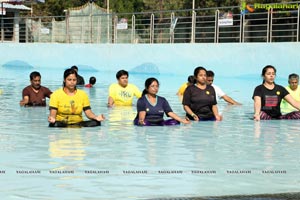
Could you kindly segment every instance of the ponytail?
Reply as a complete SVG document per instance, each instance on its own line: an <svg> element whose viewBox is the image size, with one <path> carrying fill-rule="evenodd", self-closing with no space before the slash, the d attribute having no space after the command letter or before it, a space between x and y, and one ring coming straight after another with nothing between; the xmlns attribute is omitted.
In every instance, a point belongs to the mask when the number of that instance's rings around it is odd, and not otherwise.
<svg viewBox="0 0 300 200"><path fill-rule="evenodd" d="M144 89L142 93L142 96L146 95L148 93L147 89Z"/></svg>

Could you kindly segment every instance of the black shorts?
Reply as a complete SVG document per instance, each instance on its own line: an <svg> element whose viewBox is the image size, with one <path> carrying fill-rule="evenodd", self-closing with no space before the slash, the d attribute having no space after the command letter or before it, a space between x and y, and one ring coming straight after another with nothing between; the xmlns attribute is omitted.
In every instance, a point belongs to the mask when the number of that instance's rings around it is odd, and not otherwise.
<svg viewBox="0 0 300 200"><path fill-rule="evenodd" d="M78 123L72 124L68 124L61 121L57 121L54 123L49 123L49 127L90 127L101 126L101 122L99 121L93 120L89 120L91 121L83 121Z"/></svg>

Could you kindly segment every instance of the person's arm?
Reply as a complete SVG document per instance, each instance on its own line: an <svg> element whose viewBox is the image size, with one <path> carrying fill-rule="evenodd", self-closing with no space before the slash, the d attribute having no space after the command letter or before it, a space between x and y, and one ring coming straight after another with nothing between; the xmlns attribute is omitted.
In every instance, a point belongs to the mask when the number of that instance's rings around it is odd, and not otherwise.
<svg viewBox="0 0 300 200"><path fill-rule="evenodd" d="M20 106L24 106L28 104L29 102L29 96L24 96L22 100L20 102Z"/></svg>
<svg viewBox="0 0 300 200"><path fill-rule="evenodd" d="M290 94L287 95L283 98L291 105L295 108L300 111L300 102L296 101Z"/></svg>
<svg viewBox="0 0 300 200"><path fill-rule="evenodd" d="M225 95L220 98L222 98L227 102L233 105L243 105L241 103L237 102L230 97L226 95Z"/></svg>
<svg viewBox="0 0 300 200"><path fill-rule="evenodd" d="M46 97L50 98L50 97L52 93L52 91L48 88L46 88Z"/></svg>
<svg viewBox="0 0 300 200"><path fill-rule="evenodd" d="M191 110L189 106L185 105L184 106L184 110L185 110L187 114L191 115L194 119L195 121L199 121L199 119L197 115Z"/></svg>
<svg viewBox="0 0 300 200"><path fill-rule="evenodd" d="M142 93L137 86L134 86L135 90L134 88L134 95L137 96L135 97L139 99L140 97L141 99Z"/></svg>
<svg viewBox="0 0 300 200"><path fill-rule="evenodd" d="M222 116L220 115L219 114L217 105L213 105L212 108L213 113L216 119L216 121L221 121L222 120Z"/></svg>
<svg viewBox="0 0 300 200"><path fill-rule="evenodd" d="M53 123L55 123L56 119L57 111L56 109L51 109L50 107L50 112L48 118L48 122Z"/></svg>
<svg viewBox="0 0 300 200"><path fill-rule="evenodd" d="M108 101L107 106L109 107L113 107L114 105L114 98L116 98L116 94L115 94L117 89L116 86L117 88L116 84L112 84L109 86L108 93Z"/></svg>
<svg viewBox="0 0 300 200"><path fill-rule="evenodd" d="M183 96L184 92L187 87L187 83L185 83L181 85L176 94L176 95L181 96Z"/></svg>
<svg viewBox="0 0 300 200"><path fill-rule="evenodd" d="M259 96L254 96L254 114L253 119L257 121L261 120L260 119L261 103L261 97Z"/></svg>
<svg viewBox="0 0 300 200"><path fill-rule="evenodd" d="M168 112L168 114L167 112L168 116L180 122L185 124L189 124L191 122L189 120L185 119L181 119L178 115L173 112Z"/></svg>
<svg viewBox="0 0 300 200"><path fill-rule="evenodd" d="M107 106L109 107L113 107L114 103L114 102L113 98L109 96L108 98L108 102Z"/></svg>
<svg viewBox="0 0 300 200"><path fill-rule="evenodd" d="M92 119L90 120L103 121L105 118L103 114L97 116L93 113L91 109L87 109L89 110L85 110L84 112L87 118Z"/></svg>
<svg viewBox="0 0 300 200"><path fill-rule="evenodd" d="M138 124L141 125L145 125L145 122L144 122L146 115L146 111L140 111L138 115Z"/></svg>

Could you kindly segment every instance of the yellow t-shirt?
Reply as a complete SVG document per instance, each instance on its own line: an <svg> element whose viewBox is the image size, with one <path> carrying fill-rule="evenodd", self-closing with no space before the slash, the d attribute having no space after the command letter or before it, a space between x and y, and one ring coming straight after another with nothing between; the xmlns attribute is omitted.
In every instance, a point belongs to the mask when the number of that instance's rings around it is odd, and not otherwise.
<svg viewBox="0 0 300 200"><path fill-rule="evenodd" d="M286 114L294 111L299 111L288 103L288 102L283 99L282 99L280 107L281 109L282 114ZM299 85L295 91L291 90L292 89L288 86L286 86L286 88L290 94L296 101L300 101L300 87Z"/></svg>
<svg viewBox="0 0 300 200"><path fill-rule="evenodd" d="M185 83L181 85L177 93L177 95L179 95L183 96L184 92L188 85L188 83Z"/></svg>
<svg viewBox="0 0 300 200"><path fill-rule="evenodd" d="M67 123L68 124L72 124L77 123L83 121L82 112L84 110L90 109L90 103L88 97L88 95L82 90L77 89L77 91L75 95L71 96L67 95L63 90L62 88L57 90L51 94L49 104L50 108L58 109L57 110L56 122L57 121L63 121Z"/></svg>
<svg viewBox="0 0 300 200"><path fill-rule="evenodd" d="M133 101L133 97L135 96L138 98L142 97L141 96L141 93L139 89L134 85L132 84L128 84L125 88L121 86L117 83L113 83L115 84L111 84L109 88L109 96L114 100L114 104L116 105L123 106L131 106Z"/></svg>

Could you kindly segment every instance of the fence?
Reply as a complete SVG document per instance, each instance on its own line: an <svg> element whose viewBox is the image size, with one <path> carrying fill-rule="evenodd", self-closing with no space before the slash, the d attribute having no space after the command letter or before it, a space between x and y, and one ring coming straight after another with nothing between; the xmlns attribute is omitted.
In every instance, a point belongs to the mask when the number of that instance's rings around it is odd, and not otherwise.
<svg viewBox="0 0 300 200"><path fill-rule="evenodd" d="M156 12L130 13L108 14L95 14L71 16L66 15L64 16L40 17L17 17L19 18L2 16L1 23L1 42L27 42L66 43L171 43L224 43L228 42L232 43L255 42L299 42L299 6L294 2L285 5L293 5L279 8L269 7L271 9L261 8L250 11L246 9L241 11L241 7L226 7L218 8L196 9Z"/></svg>

